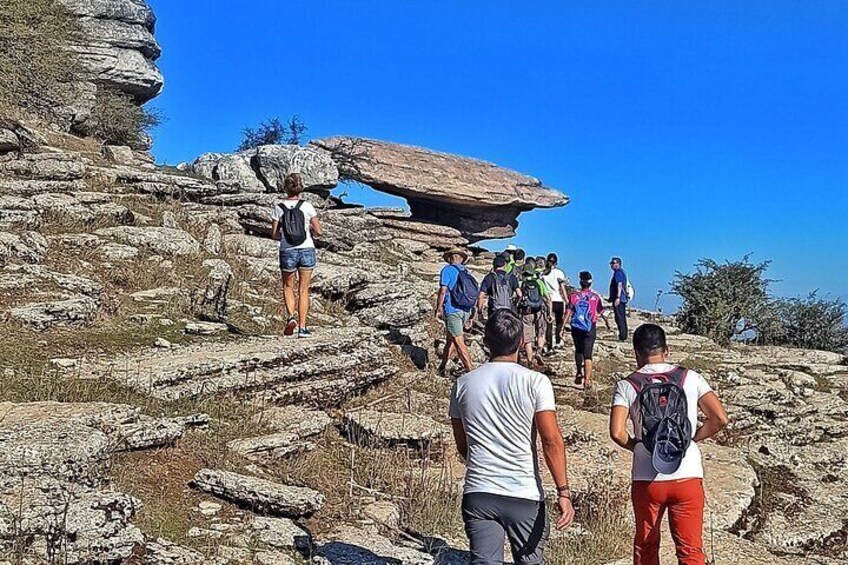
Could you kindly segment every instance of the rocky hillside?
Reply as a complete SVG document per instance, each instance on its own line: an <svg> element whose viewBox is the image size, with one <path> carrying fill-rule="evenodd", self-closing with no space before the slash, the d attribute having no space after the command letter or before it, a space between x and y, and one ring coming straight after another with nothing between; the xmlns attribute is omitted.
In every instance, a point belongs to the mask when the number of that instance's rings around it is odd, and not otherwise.
<svg viewBox="0 0 848 565"><path fill-rule="evenodd" d="M235 154L206 154L181 169L155 166L147 152L75 137L25 120L0 118L0 475L0 563L239 564L243 563L396 564L465 563L468 557L458 509L463 471L449 436L447 397L451 381L434 375L434 359L440 351L442 330L430 317L442 249L511 234L522 210L563 205L568 199L535 179L481 161L373 140L333 138L302 146L267 146ZM722 348L706 339L682 334L663 320L670 332L674 359L704 372L728 406L732 426L706 448L709 552L720 563L834 565L848 559L848 364L839 354L781 348ZM626 493L629 459L606 438L606 413L611 387L632 365L628 348L604 332L599 341L597 391L587 394L572 384L570 354L562 349L547 360L568 450L579 523L552 539L549 563L626 564L632 528ZM276 243L267 237L278 180L293 170L302 173L325 226L313 286L313 340L284 339ZM101 30L97 44L78 47L106 65L96 75L143 99L158 92L152 14L141 0L64 1L87 24ZM411 211L357 208L329 195L340 179L353 179L409 200ZM471 267L482 276L493 255L474 247ZM485 356L477 334L471 350L477 361ZM633 326L653 316L633 312ZM120 61L135 61L132 72L121 71Z"/></svg>

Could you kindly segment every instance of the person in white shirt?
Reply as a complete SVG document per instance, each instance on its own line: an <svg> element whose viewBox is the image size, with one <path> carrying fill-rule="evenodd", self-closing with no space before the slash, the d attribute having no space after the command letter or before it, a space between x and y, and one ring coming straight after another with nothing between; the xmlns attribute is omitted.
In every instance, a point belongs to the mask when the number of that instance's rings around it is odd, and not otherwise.
<svg viewBox="0 0 848 565"><path fill-rule="evenodd" d="M293 335L296 329L299 338L311 337L311 333L307 327L307 317L309 306L309 287L317 259L313 235L322 236L322 228L314 206L300 197L305 187L298 173L290 173L278 187L286 193L286 198L276 205L272 214L272 237L280 241L279 259L284 291L284 300L288 319L283 335ZM298 290L296 301L294 289L296 279Z"/></svg>
<svg viewBox="0 0 848 565"><path fill-rule="evenodd" d="M699 443L713 436L727 424L727 416L720 401L705 379L697 372L666 363L669 351L664 330L656 324L644 324L634 332L633 341L638 370L627 378L619 381L614 389L610 419L610 436L615 443L633 453L631 494L635 518L633 565L659 565L660 530L663 513L668 510L670 527L680 565L706 565L702 536L704 503L703 468ZM650 384L676 383L675 391L683 390L691 440L684 451L682 442L675 456L672 446L662 445L658 438L652 453L646 446L642 423L645 411L641 403ZM669 406L676 400L668 393L659 398L658 406ZM627 418L632 421L635 437L628 435ZM705 417L699 428L698 421L699 407ZM677 402L682 411L683 404L678 396Z"/></svg>
<svg viewBox="0 0 848 565"><path fill-rule="evenodd" d="M548 253L546 260L546 266L542 279L548 291L552 304L554 320L554 324L548 324L547 331L547 347L549 351L562 346L562 329L564 324L565 306L568 300L568 290L569 280L565 273L558 266L558 256L554 253Z"/></svg>
<svg viewBox="0 0 848 565"><path fill-rule="evenodd" d="M450 415L458 452L465 459L466 465L462 510L466 533L469 539L472 564L503 564L505 536L509 538L513 559L517 565L543 564L543 553L548 531L544 499L536 449L537 434L540 438L544 457L557 488L557 505L560 515L556 522L557 529L565 528L574 518L567 478L565 447L557 420L553 389L547 376L518 365L518 355L523 345L523 321L512 310L496 310L485 325L484 342L490 352L489 362L457 379L451 392Z"/></svg>

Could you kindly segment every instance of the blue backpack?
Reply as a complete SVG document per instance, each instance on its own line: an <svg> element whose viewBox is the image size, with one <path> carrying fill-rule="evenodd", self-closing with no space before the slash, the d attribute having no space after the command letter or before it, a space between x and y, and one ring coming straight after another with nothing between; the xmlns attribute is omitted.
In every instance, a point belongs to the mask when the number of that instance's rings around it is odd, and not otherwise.
<svg viewBox="0 0 848 565"><path fill-rule="evenodd" d="M456 308L467 312L471 311L477 302L479 294L479 287L475 278L465 269L455 266L458 272L456 284L450 290L450 297L452 306Z"/></svg>
<svg viewBox="0 0 848 565"><path fill-rule="evenodd" d="M580 293L578 296L578 300L574 308L574 312L571 323L571 328L586 332L590 332L594 326L591 315L591 304L589 300L591 293Z"/></svg>

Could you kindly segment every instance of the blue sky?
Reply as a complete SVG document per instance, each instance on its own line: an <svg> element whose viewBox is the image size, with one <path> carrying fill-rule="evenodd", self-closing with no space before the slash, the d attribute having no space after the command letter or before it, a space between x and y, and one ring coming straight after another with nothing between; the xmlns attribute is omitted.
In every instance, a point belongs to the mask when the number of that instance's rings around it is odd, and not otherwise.
<svg viewBox="0 0 848 565"><path fill-rule="evenodd" d="M156 130L154 153L159 161L174 164L204 152L234 150L243 128L274 116L300 115L312 137L351 134L413 144L489 160L534 176L571 196L572 203L561 209L524 213L515 242L536 254L555 249L570 275L587 268L605 282L609 255L621 255L638 291L640 306L653 306L656 291L666 288L676 270L690 270L697 258L735 259L752 252L755 260L771 259L775 293L792 297L818 288L824 294L848 298L848 7L842 1L554 2L251 1L149 0L158 17L156 34L164 50L159 62L167 80L164 92L154 103L168 120ZM391 200L351 187L351 198L364 203L383 203Z"/></svg>

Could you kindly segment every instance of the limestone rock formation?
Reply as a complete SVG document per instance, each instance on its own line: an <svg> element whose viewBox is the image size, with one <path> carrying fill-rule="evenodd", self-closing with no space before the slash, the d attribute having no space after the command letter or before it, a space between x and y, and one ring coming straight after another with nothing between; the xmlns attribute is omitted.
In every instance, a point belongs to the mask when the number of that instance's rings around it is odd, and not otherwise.
<svg viewBox="0 0 848 565"><path fill-rule="evenodd" d="M310 142L314 146L328 151L336 162L342 176L368 185L378 190L406 198L409 203L413 219L454 227L471 240L514 236L518 214L536 208L548 208L566 205L569 199L559 192L543 186L539 180L483 161L406 145L353 137L333 137Z"/></svg>
<svg viewBox="0 0 848 565"><path fill-rule="evenodd" d="M192 480L192 486L200 490L249 508L257 512L290 517L299 517L309 515L320 509L324 503L324 496L309 488L286 485L258 478L220 470L201 469Z"/></svg>
<svg viewBox="0 0 848 565"><path fill-rule="evenodd" d="M336 166L326 154L311 147L303 147L295 145L266 145L256 148L231 154L207 153L197 158L191 167L194 173L225 186L236 187L241 191L252 192L279 192L278 185L289 173L298 172L308 190L326 193L337 184L339 175Z"/></svg>
<svg viewBox="0 0 848 565"><path fill-rule="evenodd" d="M96 83L108 85L133 96L141 104L159 95L164 83L163 76L154 63L162 52L153 34L156 17L144 0L60 0L70 12L79 18L86 38L78 45L73 46L87 71L86 79Z"/></svg>

